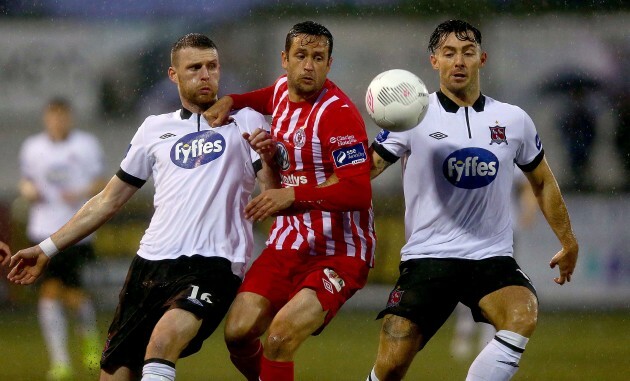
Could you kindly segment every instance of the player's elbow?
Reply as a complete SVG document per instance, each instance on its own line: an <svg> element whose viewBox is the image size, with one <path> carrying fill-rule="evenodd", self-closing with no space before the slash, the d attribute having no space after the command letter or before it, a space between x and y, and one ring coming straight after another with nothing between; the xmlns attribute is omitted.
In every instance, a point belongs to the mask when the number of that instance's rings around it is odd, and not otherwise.
<svg viewBox="0 0 630 381"><path fill-rule="evenodd" d="M351 210L362 210L369 209L372 205L372 191L369 176L357 176L341 180L344 190L345 195L344 199L346 200L348 209Z"/></svg>

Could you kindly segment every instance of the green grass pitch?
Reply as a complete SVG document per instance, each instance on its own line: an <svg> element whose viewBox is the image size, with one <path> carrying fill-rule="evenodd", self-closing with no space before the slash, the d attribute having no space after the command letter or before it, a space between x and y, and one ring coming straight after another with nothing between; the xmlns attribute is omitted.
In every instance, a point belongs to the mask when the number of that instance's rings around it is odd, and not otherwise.
<svg viewBox="0 0 630 381"><path fill-rule="evenodd" d="M538 328L528 346L521 363L521 368L513 380L590 381L630 381L630 313L626 311L606 313L582 313L570 312L544 313L540 316ZM342 311L319 337L310 338L300 349L296 362L296 380L364 381L372 366L376 352L380 322L374 320L375 312ZM47 357L37 323L34 310L28 309L19 312L0 310L0 380L23 381L34 381L43 380L47 365ZM452 331L452 321L448 323L416 358L406 379L427 381L464 380L469 362L457 362L450 357L448 346ZM218 380L242 380L230 362L222 337L222 325L206 343L201 352L177 363L177 381ZM98 371L79 370L76 380L97 380ZM101 314L99 321L104 334L111 318L111 314ZM72 344L76 349L80 347L72 336ZM75 358L76 365L81 363Z"/></svg>

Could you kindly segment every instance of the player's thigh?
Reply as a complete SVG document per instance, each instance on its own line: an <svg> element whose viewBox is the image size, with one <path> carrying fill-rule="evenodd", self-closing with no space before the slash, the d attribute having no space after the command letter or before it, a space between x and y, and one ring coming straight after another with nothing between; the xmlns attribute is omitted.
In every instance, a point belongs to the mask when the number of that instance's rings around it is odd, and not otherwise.
<svg viewBox="0 0 630 381"><path fill-rule="evenodd" d="M54 299L59 299L62 295L63 288L63 284L60 279L54 278L47 278L41 281L39 288L39 294L41 298Z"/></svg>
<svg viewBox="0 0 630 381"><path fill-rule="evenodd" d="M491 293L483 297L479 302L479 306L484 317L492 323L497 330L509 330L528 337L532 334L536 326L538 311L538 301L536 296L529 288L522 286L507 286Z"/></svg>
<svg viewBox="0 0 630 381"><path fill-rule="evenodd" d="M202 324L202 319L191 312L178 308L171 308L160 319L156 325L152 333L145 358L151 358L156 357L175 362L179 357L180 353L197 334Z"/></svg>
<svg viewBox="0 0 630 381"><path fill-rule="evenodd" d="M65 305L73 309L77 310L85 301L89 299L88 295L83 289L74 287L67 287L67 286L63 288L63 292L62 296Z"/></svg>
<svg viewBox="0 0 630 381"><path fill-rule="evenodd" d="M241 341L248 341L259 337L266 331L270 324L273 317L273 308L270 301L263 296L252 292L239 292L232 304L227 314L225 329L225 339L229 344L233 343L235 344Z"/></svg>

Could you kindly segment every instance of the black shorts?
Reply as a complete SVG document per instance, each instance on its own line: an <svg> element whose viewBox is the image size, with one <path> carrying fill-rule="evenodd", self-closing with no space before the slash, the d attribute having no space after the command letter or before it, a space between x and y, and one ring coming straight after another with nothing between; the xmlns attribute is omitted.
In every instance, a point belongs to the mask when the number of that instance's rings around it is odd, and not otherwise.
<svg viewBox="0 0 630 381"><path fill-rule="evenodd" d="M91 244L79 244L68 248L60 252L50 259L48 266L41 279L43 280L58 279L67 287L79 288L82 284L81 279L81 271L84 266L95 259L94 251Z"/></svg>
<svg viewBox="0 0 630 381"><path fill-rule="evenodd" d="M185 357L199 351L204 340L209 337L221 322L233 300L242 280L231 272L231 262L224 258L195 255L191 257L180 257L176 259L150 261L137 256L133 259L124 285L119 297L119 303L112 323L109 329L107 340L101 361L101 368L111 372L122 365L136 372L141 371L147 346L155 325L169 308L180 308L190 312L202 319L202 324L197 335L184 350L180 357Z"/></svg>
<svg viewBox="0 0 630 381"><path fill-rule="evenodd" d="M479 260L453 259L442 259L432 258L408 260L400 264L400 276L395 287L390 294L386 308L378 314L378 318L391 314L406 318L418 325L426 343L446 321L458 303L461 302L470 308L475 321L480 322L488 322L482 314L478 304L483 297L506 286L525 286L536 296L536 291L530 280L512 257L502 256Z"/></svg>

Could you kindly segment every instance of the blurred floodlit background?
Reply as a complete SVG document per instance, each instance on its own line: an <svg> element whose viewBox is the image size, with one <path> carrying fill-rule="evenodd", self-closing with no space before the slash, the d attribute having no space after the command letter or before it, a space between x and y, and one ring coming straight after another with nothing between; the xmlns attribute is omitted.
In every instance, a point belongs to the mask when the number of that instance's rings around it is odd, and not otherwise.
<svg viewBox="0 0 630 381"><path fill-rule="evenodd" d="M333 66L329 77L343 88L363 112L365 89L375 75L387 69L400 68L418 73L432 92L438 89L437 76L428 63L427 39L437 24L449 18L464 18L481 29L489 60L482 72L482 92L491 97L521 106L535 121L548 159L561 185L581 247L579 264L572 283L561 288L554 285L547 263L560 246L540 214L534 227L519 234L516 251L520 263L535 283L545 310L630 309L630 240L628 218L630 211L630 76L626 73L630 62L630 4L622 1L513 1L505 0L457 1L315 0L307 1L219 0L134 0L108 1L42 0L37 2L0 0L0 227L0 238L11 243L14 251L25 246L24 228L27 205L17 198L18 152L24 138L41 130L41 109L49 98L62 95L72 101L76 114L76 126L100 136L106 152L107 177L115 173L133 134L147 115L172 111L180 106L176 88L167 78L170 45L185 33L198 32L207 34L218 44L222 68L221 94L247 91L271 84L283 72L279 61L287 30L296 23L310 18L327 26L334 35ZM96 246L102 265L85 273L88 282L94 285L101 309L110 312L129 263L152 212L151 184L147 184L125 209L98 233ZM399 163L374 182L374 199L378 237L377 268L372 272L370 284L389 288L397 277L398 251L403 242L402 197ZM0 279L0 311L34 301L33 291L8 286ZM592 116L595 128L585 137L570 124L570 116L583 112ZM379 297L358 294L351 307L366 303L375 309L385 302ZM365 118L371 140L378 132L375 124ZM256 226L262 241L269 224ZM575 165L576 155L585 159Z"/></svg>

